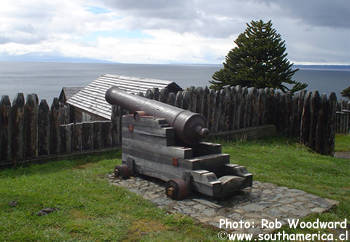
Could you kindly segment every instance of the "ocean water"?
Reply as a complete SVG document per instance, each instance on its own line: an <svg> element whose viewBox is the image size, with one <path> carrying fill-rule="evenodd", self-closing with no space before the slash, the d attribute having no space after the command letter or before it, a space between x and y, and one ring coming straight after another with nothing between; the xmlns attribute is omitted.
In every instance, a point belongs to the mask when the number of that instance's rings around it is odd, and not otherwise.
<svg viewBox="0 0 350 242"><path fill-rule="evenodd" d="M89 83L103 74L114 74L174 81L183 88L191 86L204 86L209 85L209 81L213 73L221 68L221 65L163 65L129 64L82 63L25 62L24 62L0 62L0 96L5 95L9 95L12 101L17 93L21 92L25 94L36 93L40 99L46 99L50 104L54 97L58 97L62 87L66 87L85 86ZM350 67L346 68L312 67L306 67L304 68L299 66L300 70L294 75L295 79L309 84L308 90L312 91L317 90L321 93L331 94L331 92L335 92L339 98L342 90L350 85Z"/></svg>

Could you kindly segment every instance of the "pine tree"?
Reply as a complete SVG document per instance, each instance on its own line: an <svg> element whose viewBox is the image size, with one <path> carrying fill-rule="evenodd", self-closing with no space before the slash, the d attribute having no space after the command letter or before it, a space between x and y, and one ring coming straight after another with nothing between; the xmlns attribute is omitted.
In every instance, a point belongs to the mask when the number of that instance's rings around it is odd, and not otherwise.
<svg viewBox="0 0 350 242"><path fill-rule="evenodd" d="M341 94L342 96L347 98L350 99L350 87L345 88L344 90L342 90Z"/></svg>
<svg viewBox="0 0 350 242"><path fill-rule="evenodd" d="M292 77L297 70L292 68L293 64L288 61L286 52L285 42L272 26L271 21L265 23L261 20L259 21L253 21L249 24L244 32L239 35L235 42L237 46L228 53L223 64L224 68L214 73L213 77L214 81L210 81L212 89L218 90L228 85L231 86L239 85L249 87L265 88L266 87L273 88L292 93L306 88L307 84L292 80Z"/></svg>

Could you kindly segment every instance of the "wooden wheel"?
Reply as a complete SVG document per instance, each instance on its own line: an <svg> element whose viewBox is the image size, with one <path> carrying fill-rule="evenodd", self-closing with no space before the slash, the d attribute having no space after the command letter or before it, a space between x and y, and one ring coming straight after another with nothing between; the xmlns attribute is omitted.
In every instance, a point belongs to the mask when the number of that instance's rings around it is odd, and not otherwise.
<svg viewBox="0 0 350 242"><path fill-rule="evenodd" d="M165 192L167 196L175 200L180 200L184 199L187 195L188 193L188 189L187 185L184 180L180 179L172 179L174 180L169 180L166 185L166 189Z"/></svg>

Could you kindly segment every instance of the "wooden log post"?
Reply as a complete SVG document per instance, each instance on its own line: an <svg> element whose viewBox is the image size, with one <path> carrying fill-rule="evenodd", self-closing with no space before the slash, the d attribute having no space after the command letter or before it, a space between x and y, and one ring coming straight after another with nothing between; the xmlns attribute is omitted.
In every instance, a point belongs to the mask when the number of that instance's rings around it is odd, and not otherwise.
<svg viewBox="0 0 350 242"><path fill-rule="evenodd" d="M340 123L340 119L341 113L342 112L338 111L336 113L336 133L340 133L340 127L339 129Z"/></svg>
<svg viewBox="0 0 350 242"><path fill-rule="evenodd" d="M196 95L196 108L195 112L200 114L203 115L202 110L203 112L203 110L202 106L203 108L204 95L204 91L202 87L197 87L195 91Z"/></svg>
<svg viewBox="0 0 350 242"><path fill-rule="evenodd" d="M10 133L11 135L10 126L11 105L11 103L9 97L10 96L2 96L0 103L0 155L0 166L2 163L6 163L6 161L11 160L10 139Z"/></svg>
<svg viewBox="0 0 350 242"><path fill-rule="evenodd" d="M240 128L246 128L248 116L247 110L248 100L248 89L245 87L243 87L242 90L241 109Z"/></svg>
<svg viewBox="0 0 350 242"><path fill-rule="evenodd" d="M320 99L320 108L318 112L318 115L316 123L315 138L315 145L314 150L318 153L325 154L328 152L326 147L325 149L326 133L326 124L325 119L328 111L327 95L323 94Z"/></svg>
<svg viewBox="0 0 350 242"><path fill-rule="evenodd" d="M176 97L175 93L171 92L172 93L169 93L167 101L167 104L174 106L175 106Z"/></svg>
<svg viewBox="0 0 350 242"><path fill-rule="evenodd" d="M75 123L72 127L72 152L81 152L82 150L82 123Z"/></svg>
<svg viewBox="0 0 350 242"><path fill-rule="evenodd" d="M333 155L334 154L335 136L335 123L336 105L337 101L336 94L333 92L332 92L329 97L329 108L328 119L328 123L327 128L328 126L328 131L327 133L329 134L328 139L328 145L329 155Z"/></svg>
<svg viewBox="0 0 350 242"><path fill-rule="evenodd" d="M61 125L66 124L65 119L66 113L65 115L66 111L66 110L63 104L64 103L59 102L58 109L58 124Z"/></svg>
<svg viewBox="0 0 350 242"><path fill-rule="evenodd" d="M235 120L234 129L236 130L241 128L241 126L242 104L243 97L242 96L242 90L241 86L237 86L239 85L235 86L235 94L236 92L235 99L235 103L236 107L234 111L235 115Z"/></svg>
<svg viewBox="0 0 350 242"><path fill-rule="evenodd" d="M64 108L64 112L63 123L61 124L69 124L70 122L70 109L68 105L62 104L61 103L63 110Z"/></svg>
<svg viewBox="0 0 350 242"><path fill-rule="evenodd" d="M301 120L300 137L300 142L308 146L309 146L308 140L309 142L310 124L310 109L311 97L312 93L310 91L306 96L304 100L304 102Z"/></svg>
<svg viewBox="0 0 350 242"><path fill-rule="evenodd" d="M36 96L32 95L28 95L26 103L24 107L24 154L26 159L32 158L36 158L38 155L38 105Z"/></svg>
<svg viewBox="0 0 350 242"><path fill-rule="evenodd" d="M66 143L65 152L69 154L72 153L72 142L73 128L74 124L72 123L65 125L65 131L64 129L65 135L65 140L66 138L65 145Z"/></svg>
<svg viewBox="0 0 350 242"><path fill-rule="evenodd" d="M38 155L40 156L45 155L49 155L50 151L50 110L48 105L45 99L42 99L40 103L38 113Z"/></svg>
<svg viewBox="0 0 350 242"><path fill-rule="evenodd" d="M207 104L207 113L208 117L207 121L208 125L208 129L212 132L213 123L213 119L215 114L214 113L215 108L214 105L215 95L215 91L212 89L211 89L208 97Z"/></svg>
<svg viewBox="0 0 350 242"><path fill-rule="evenodd" d="M190 105L189 110L192 112L196 112L197 106L197 95L196 91L194 87L193 86L190 90Z"/></svg>
<svg viewBox="0 0 350 242"><path fill-rule="evenodd" d="M68 105L70 114L69 113L70 118L70 122L68 123L76 123L76 108L73 106L69 104L66 105Z"/></svg>
<svg viewBox="0 0 350 242"><path fill-rule="evenodd" d="M277 108L276 103L275 90L273 88L269 88L269 93L267 102L268 110L268 119L267 119L269 124L276 124L276 118L275 120L277 110L275 109Z"/></svg>
<svg viewBox="0 0 350 242"><path fill-rule="evenodd" d="M16 165L21 161L24 159L24 103L25 105L24 97L23 93L18 93L13 102L11 110L11 126L10 124L11 130L11 145L12 161L14 165Z"/></svg>
<svg viewBox="0 0 350 242"><path fill-rule="evenodd" d="M66 125L65 124L61 124L60 126L59 124L59 133L60 137L59 141L60 139L59 150L60 154L62 154L67 153L67 149L66 151L67 145L66 129Z"/></svg>
<svg viewBox="0 0 350 242"><path fill-rule="evenodd" d="M152 90L150 89L148 89L145 94L145 97L149 99L154 99L154 94ZM140 109L139 111L141 111Z"/></svg>
<svg viewBox="0 0 350 242"><path fill-rule="evenodd" d="M269 121L269 98L270 92L269 88L265 88L262 93L261 97L258 98L261 98L261 103L263 111L262 116L261 125L270 124Z"/></svg>
<svg viewBox="0 0 350 242"><path fill-rule="evenodd" d="M257 101L257 90L254 86L249 93L250 93L249 101L250 103L250 109L249 107L250 112L250 116L248 122L249 122L249 126L247 127L252 127L257 125L257 109L256 105Z"/></svg>
<svg viewBox="0 0 350 242"><path fill-rule="evenodd" d="M191 96L190 91L187 90L183 92L183 109L188 110L190 110L191 100Z"/></svg>
<svg viewBox="0 0 350 242"><path fill-rule="evenodd" d="M93 134L94 136L93 122L84 122L82 125L82 147L83 151L93 150L94 146L94 142L93 144L94 139Z"/></svg>
<svg viewBox="0 0 350 242"><path fill-rule="evenodd" d="M317 124L318 114L320 106L320 97L318 91L314 91L311 97L310 108L310 124L309 139L308 143L311 148L314 148L315 146L316 127Z"/></svg>
<svg viewBox="0 0 350 242"><path fill-rule="evenodd" d="M166 103L166 102L168 98L169 90L166 88L164 88L160 90L159 101L165 103Z"/></svg>
<svg viewBox="0 0 350 242"><path fill-rule="evenodd" d="M292 133L294 119L293 118L294 113L293 112L293 107L292 98L291 94L288 93L284 95L285 102L284 100L285 105L284 110L285 108L284 115L284 123L283 121L285 128L284 128L286 136L291 136L291 132Z"/></svg>
<svg viewBox="0 0 350 242"><path fill-rule="evenodd" d="M157 88L152 88L153 98L155 100L159 101L160 95L159 89Z"/></svg>
<svg viewBox="0 0 350 242"><path fill-rule="evenodd" d="M346 113L342 111L341 114L341 118L340 121L341 119L340 125L341 123L340 129L340 133L344 134L345 132L345 117Z"/></svg>
<svg viewBox="0 0 350 242"><path fill-rule="evenodd" d="M285 135L287 135L288 131L288 126L289 110L287 110L288 106L288 99L287 94L282 94L280 95L279 104L279 116L280 132Z"/></svg>
<svg viewBox="0 0 350 242"><path fill-rule="evenodd" d="M176 95L175 104L176 107L183 108L183 93L182 91L178 91Z"/></svg>
<svg viewBox="0 0 350 242"><path fill-rule="evenodd" d="M264 103L263 101L264 109L264 115L263 124L272 124L272 122L270 120L270 115L271 117L270 110L270 94L271 96L270 88L265 88L264 91Z"/></svg>
<svg viewBox="0 0 350 242"><path fill-rule="evenodd" d="M94 138L94 142L93 140L94 145L94 149L97 150L104 148L103 145L102 128L102 123L98 121L97 121L93 123L93 129L94 135L93 133Z"/></svg>
<svg viewBox="0 0 350 242"><path fill-rule="evenodd" d="M268 118L268 97L269 89L267 88L265 88L262 93L261 99L261 103L263 111L261 125L270 124L267 122Z"/></svg>
<svg viewBox="0 0 350 242"><path fill-rule="evenodd" d="M277 131L281 132L281 131L283 127L282 121L283 119L282 114L283 116L282 104L283 106L283 99L280 92L275 92L274 99L274 124L276 125Z"/></svg>
<svg viewBox="0 0 350 242"><path fill-rule="evenodd" d="M121 114L121 108L117 105L112 105L111 123L112 127L111 134L112 138L112 142L113 146L117 146L121 144Z"/></svg>
<svg viewBox="0 0 350 242"><path fill-rule="evenodd" d="M253 98L253 94L252 89L249 89L247 94L246 99L245 114L246 112L245 121L245 126L243 127L251 127L252 121L251 123L252 119L253 113L252 115L253 107L253 102L252 104Z"/></svg>
<svg viewBox="0 0 350 242"><path fill-rule="evenodd" d="M111 122L107 121L103 121L102 124L102 132L101 132L103 139L102 137L103 142L103 146L104 148L108 148L112 146L111 128Z"/></svg>
<svg viewBox="0 0 350 242"><path fill-rule="evenodd" d="M50 154L59 154L60 152L60 131L59 127L60 123L60 109L59 100L56 98L55 97L51 106L50 119Z"/></svg>
<svg viewBox="0 0 350 242"><path fill-rule="evenodd" d="M231 106L230 115L231 115L230 119L229 130L234 130L235 128L236 121L237 115L237 98L236 89L233 85L230 89L231 102Z"/></svg>
<svg viewBox="0 0 350 242"><path fill-rule="evenodd" d="M208 109L207 104L208 106L208 100L210 91L208 87L206 86L203 91L203 97L202 104L200 112L202 114L206 121L206 125L208 128L208 118L209 120L208 113Z"/></svg>
<svg viewBox="0 0 350 242"><path fill-rule="evenodd" d="M300 139L301 125L301 117L302 117L304 101L307 93L305 90L299 92L298 103L297 120L297 124L295 132L295 137L299 137Z"/></svg>
<svg viewBox="0 0 350 242"><path fill-rule="evenodd" d="M341 111L337 111L336 114L336 133L339 133L339 124L340 118L339 120L340 112Z"/></svg>
<svg viewBox="0 0 350 242"><path fill-rule="evenodd" d="M233 108L232 103L231 91L230 87L225 87L223 91L223 94L221 102L222 104L222 118L221 118L223 121L222 128L221 126L220 131L227 131L231 129L232 123L232 112Z"/></svg>
<svg viewBox="0 0 350 242"><path fill-rule="evenodd" d="M290 122L290 126L289 133L288 135L291 137L298 137L296 131L298 123L298 95L293 95L291 98L291 116L289 122Z"/></svg>
<svg viewBox="0 0 350 242"><path fill-rule="evenodd" d="M218 132L218 128L219 126L218 124L219 122L220 110L217 109L220 107L219 100L220 102L220 91L215 91L215 93L213 101L214 101L213 106L213 111L212 116L213 114L212 121L212 126L211 130L213 134L214 133Z"/></svg>
<svg viewBox="0 0 350 242"><path fill-rule="evenodd" d="M217 94L216 99L217 97L216 104L217 117L217 121L216 126L217 124L216 132L219 132L223 130L225 123L225 118L223 112L223 108L225 95L225 91L226 90L222 89L221 90L217 92Z"/></svg>
<svg viewBox="0 0 350 242"><path fill-rule="evenodd" d="M185 90L189 93L187 93L188 97L188 105L187 110L191 111L192 112L196 112L194 111L196 108L196 100L195 87L192 86L188 88Z"/></svg>
<svg viewBox="0 0 350 242"><path fill-rule="evenodd" d="M255 125L259 126L263 124L264 114L263 97L265 93L264 89L261 88L257 90L257 96L256 100L257 104L257 113L258 111L257 118L257 124Z"/></svg>

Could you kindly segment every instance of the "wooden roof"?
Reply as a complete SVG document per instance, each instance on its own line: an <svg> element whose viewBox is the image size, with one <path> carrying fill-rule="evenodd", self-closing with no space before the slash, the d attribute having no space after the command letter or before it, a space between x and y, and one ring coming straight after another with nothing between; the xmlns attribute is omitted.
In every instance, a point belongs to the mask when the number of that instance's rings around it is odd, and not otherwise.
<svg viewBox="0 0 350 242"><path fill-rule="evenodd" d="M82 87L63 87L60 94L59 98L60 102L64 102L64 103L70 98L78 92L84 88Z"/></svg>
<svg viewBox="0 0 350 242"><path fill-rule="evenodd" d="M157 88L160 90L166 88L171 92L176 92L183 89L174 82L162 80L151 79L143 78L131 77L116 75L105 74L99 77L77 93L67 100L67 103L71 105L79 108L85 111L102 117L110 120L112 111L111 105L105 101L105 93L110 87L115 86L127 92L136 94L140 92L145 94L147 90L153 88Z"/></svg>

